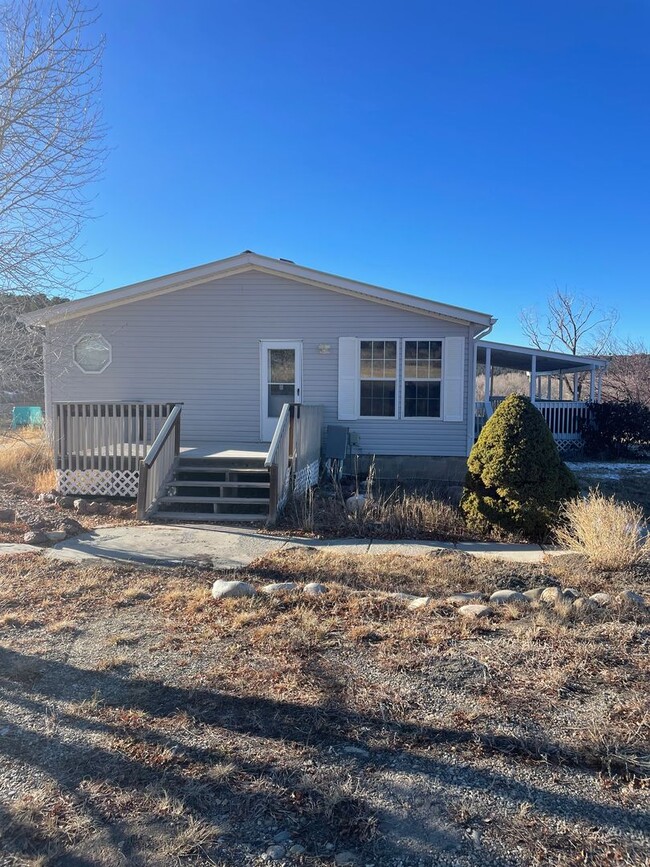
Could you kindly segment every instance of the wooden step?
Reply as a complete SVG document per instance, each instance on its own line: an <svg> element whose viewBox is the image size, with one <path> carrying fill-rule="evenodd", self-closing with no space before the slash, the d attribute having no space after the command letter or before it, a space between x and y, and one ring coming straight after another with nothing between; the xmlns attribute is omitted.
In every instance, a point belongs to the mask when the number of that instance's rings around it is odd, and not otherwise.
<svg viewBox="0 0 650 867"><path fill-rule="evenodd" d="M217 514L210 512L199 512L199 513L171 511L156 511L151 517L152 520L170 520L186 522L189 521L198 523L251 522L262 522L269 516L263 513L257 514L248 513L244 514Z"/></svg>
<svg viewBox="0 0 650 867"><path fill-rule="evenodd" d="M176 479L168 484L171 487L179 487L183 486L196 487L226 487L242 489L270 488L270 483L266 481L246 481L246 482L231 480L217 480L213 481L205 480L198 480Z"/></svg>
<svg viewBox="0 0 650 867"><path fill-rule="evenodd" d="M222 497L183 496L166 495L168 496L163 496L158 499L158 503L182 503L213 504L268 505L269 501L268 497L264 498Z"/></svg>
<svg viewBox="0 0 650 867"><path fill-rule="evenodd" d="M203 473L218 474L233 473L246 475L251 473L260 474L264 473L268 475L269 470L262 465L258 467L224 467L201 464L192 465L177 465L177 472L187 473L189 472L193 473L198 472Z"/></svg>

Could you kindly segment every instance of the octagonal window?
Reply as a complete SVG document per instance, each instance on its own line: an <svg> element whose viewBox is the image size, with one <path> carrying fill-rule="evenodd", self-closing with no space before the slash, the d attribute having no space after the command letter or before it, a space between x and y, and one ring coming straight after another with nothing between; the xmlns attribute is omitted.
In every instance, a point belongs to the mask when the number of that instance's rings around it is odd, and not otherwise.
<svg viewBox="0 0 650 867"><path fill-rule="evenodd" d="M74 361L81 370L86 373L101 373L111 363L111 346L105 338L99 334L88 334L83 336L75 343L73 353Z"/></svg>

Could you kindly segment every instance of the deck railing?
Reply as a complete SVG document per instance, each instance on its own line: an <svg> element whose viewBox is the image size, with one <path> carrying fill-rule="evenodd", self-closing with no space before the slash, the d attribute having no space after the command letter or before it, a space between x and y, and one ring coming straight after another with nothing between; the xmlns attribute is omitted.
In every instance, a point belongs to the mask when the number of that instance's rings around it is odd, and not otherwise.
<svg viewBox="0 0 650 867"><path fill-rule="evenodd" d="M140 462L137 504L137 515L139 519L143 519L149 515L172 476L180 451L181 421L182 405L178 404L172 409L163 426L147 454Z"/></svg>
<svg viewBox="0 0 650 867"><path fill-rule="evenodd" d="M587 418L589 410L588 403L581 401L547 401L538 399L535 403L536 408L541 412L557 442L574 442L580 440L580 428L583 421ZM475 405L475 437L477 437L491 414L505 398L492 396L488 402L477 401Z"/></svg>
<svg viewBox="0 0 650 867"><path fill-rule="evenodd" d="M537 400L536 406L542 414L557 441L576 441L580 439L580 431L581 423L588 417L589 409L587 402L577 401L541 401Z"/></svg>
<svg viewBox="0 0 650 867"><path fill-rule="evenodd" d="M135 401L114 401L110 402L55 402L53 408L53 426L52 435L56 470L61 471L136 471L141 460L158 435L174 405L173 403L146 403Z"/></svg>
<svg viewBox="0 0 650 867"><path fill-rule="evenodd" d="M270 482L269 523L274 523L285 504L291 491L301 493L318 481L321 449L323 410L323 406L295 404L285 404L282 409L265 463L269 470Z"/></svg>
<svg viewBox="0 0 650 867"><path fill-rule="evenodd" d="M284 404L282 408L265 462L265 467L269 468L270 482L269 507L269 523L274 523L277 519L279 513L286 502L288 495L291 477L291 462L293 451L293 444L292 405Z"/></svg>

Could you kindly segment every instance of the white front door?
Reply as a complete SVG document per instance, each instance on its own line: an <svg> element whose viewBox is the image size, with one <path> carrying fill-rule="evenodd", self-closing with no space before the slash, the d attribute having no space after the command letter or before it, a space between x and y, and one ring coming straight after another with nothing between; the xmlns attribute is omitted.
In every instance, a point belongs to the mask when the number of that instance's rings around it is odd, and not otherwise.
<svg viewBox="0 0 650 867"><path fill-rule="evenodd" d="M272 439L282 407L286 403L300 403L302 399L302 341L288 341L270 340L261 342L261 441L268 442Z"/></svg>

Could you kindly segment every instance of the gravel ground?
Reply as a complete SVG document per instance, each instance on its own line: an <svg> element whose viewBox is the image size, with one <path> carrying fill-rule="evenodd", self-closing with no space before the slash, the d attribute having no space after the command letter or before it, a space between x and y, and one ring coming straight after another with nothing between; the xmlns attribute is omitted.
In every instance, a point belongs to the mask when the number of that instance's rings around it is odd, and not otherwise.
<svg viewBox="0 0 650 867"><path fill-rule="evenodd" d="M275 576L329 579L329 593L308 599L299 594L215 601L210 598L211 571L51 563L37 555L4 559L0 598L0 828L3 865L302 864L415 865L650 865L650 805L647 695L649 619L646 611L607 610L581 620L556 608L506 606L488 623L468 623L445 603L415 612L383 591L407 579L427 592L567 582L567 564L539 567L477 562L455 552L429 558L380 557L352 572L344 556L292 552L251 565L241 576L257 584ZM647 570L607 577L611 586L647 588ZM603 576L572 575L592 591L603 586Z"/></svg>

